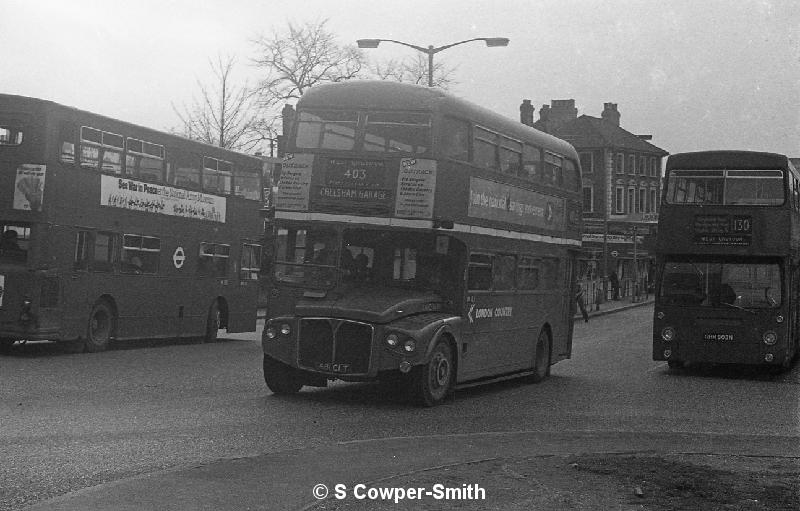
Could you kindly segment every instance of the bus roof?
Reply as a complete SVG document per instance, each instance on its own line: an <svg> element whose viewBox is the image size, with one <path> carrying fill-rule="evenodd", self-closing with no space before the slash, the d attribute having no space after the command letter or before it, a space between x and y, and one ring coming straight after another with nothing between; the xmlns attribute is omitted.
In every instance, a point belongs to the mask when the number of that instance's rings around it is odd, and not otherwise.
<svg viewBox="0 0 800 511"><path fill-rule="evenodd" d="M119 124L131 127L137 130L151 133L163 137L170 137L182 141L205 146L209 151L216 152L220 152L235 153L242 156L261 160L260 157L234 150L224 148L198 140L190 139L178 134L152 128L117 119L100 114L57 103L53 101L33 97L0 93L0 108L5 104L16 105L25 105L26 108L35 109L56 109L66 112L70 112L74 115L89 116L114 124ZM90 126L96 128L103 128L100 126ZM22 113L20 112L14 111L14 113Z"/></svg>
<svg viewBox="0 0 800 511"><path fill-rule="evenodd" d="M736 150L716 150L714 151L704 151L677 153L669 156L666 165L666 169L701 169L734 167L755 169L762 168L776 169L786 167L789 163L788 156L776 153Z"/></svg>
<svg viewBox="0 0 800 511"><path fill-rule="evenodd" d="M318 85L307 90L297 104L297 109L314 108L330 109L333 104L337 109L352 110L361 109L421 111L437 112L472 121L480 125L540 146L567 156L577 159L577 154L572 145L563 140L498 114L490 110L450 94L440 89L405 83L375 80L352 80L350 81Z"/></svg>

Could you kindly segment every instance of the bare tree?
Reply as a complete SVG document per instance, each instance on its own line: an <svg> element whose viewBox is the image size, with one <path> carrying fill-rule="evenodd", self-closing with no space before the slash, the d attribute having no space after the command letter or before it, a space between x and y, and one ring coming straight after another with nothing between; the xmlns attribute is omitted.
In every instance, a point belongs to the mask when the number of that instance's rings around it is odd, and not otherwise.
<svg viewBox="0 0 800 511"><path fill-rule="evenodd" d="M427 85L428 81L428 61L427 57L421 54L417 54L415 59L406 59L401 61L393 60L386 61L385 63L376 63L370 69L371 74L377 79L411 83L423 85ZM455 83L451 77L457 68L447 66L443 61L435 61L433 67L433 86L447 90L452 85Z"/></svg>
<svg viewBox="0 0 800 511"><path fill-rule="evenodd" d="M299 25L288 23L288 33L275 33L264 35L253 41L258 56L253 59L256 66L265 70L266 77L258 84L257 90L263 106L272 108L289 100L298 99L306 89L322 82L336 82L356 78L364 65L364 58L360 50L354 46L341 46L337 44L335 36L326 29L327 20Z"/></svg>
<svg viewBox="0 0 800 511"><path fill-rule="evenodd" d="M180 110L173 102L173 109L181 121L181 126L173 130L189 138L217 146L244 152L252 151L263 142L272 138L269 133L274 133L270 123L264 121L251 91L246 85L236 85L231 77L236 61L235 57L230 56L226 57L218 56L216 61L208 60L215 80L210 85L197 80L200 95L194 97L191 106L183 105Z"/></svg>

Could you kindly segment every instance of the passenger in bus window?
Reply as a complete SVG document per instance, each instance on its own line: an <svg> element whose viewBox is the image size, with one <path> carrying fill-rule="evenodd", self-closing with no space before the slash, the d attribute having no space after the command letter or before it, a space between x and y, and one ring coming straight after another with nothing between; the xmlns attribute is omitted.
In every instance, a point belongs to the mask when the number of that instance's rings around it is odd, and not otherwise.
<svg viewBox="0 0 800 511"><path fill-rule="evenodd" d="M368 274L369 270L368 266L369 260L367 254L362 253L355 256L354 261L354 276L356 280L363 281L367 280L369 275Z"/></svg>
<svg viewBox="0 0 800 511"><path fill-rule="evenodd" d="M0 240L0 249L5 250L14 250L19 251L21 249L18 243L18 234L16 230L12 229L7 229L9 230L4 231Z"/></svg>

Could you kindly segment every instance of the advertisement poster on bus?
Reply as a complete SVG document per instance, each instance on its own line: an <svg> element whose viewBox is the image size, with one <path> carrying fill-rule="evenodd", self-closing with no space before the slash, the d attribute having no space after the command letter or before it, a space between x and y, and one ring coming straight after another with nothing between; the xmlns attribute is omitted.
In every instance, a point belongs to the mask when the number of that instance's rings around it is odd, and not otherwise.
<svg viewBox="0 0 800 511"><path fill-rule="evenodd" d="M199 219L222 223L226 222L226 198L209 194L111 176L101 175L101 194L100 205L165 215Z"/></svg>
<svg viewBox="0 0 800 511"><path fill-rule="evenodd" d="M566 205L564 199L550 196L513 186L477 178L470 178L470 186L468 212L470 217L500 221L518 225L555 230L561 230L565 229Z"/></svg>
<svg viewBox="0 0 800 511"><path fill-rule="evenodd" d="M429 219L433 217L434 195L436 184L436 161L427 159L405 158L401 160L397 183L397 195L395 207L395 216L400 218Z"/></svg>
<svg viewBox="0 0 800 511"><path fill-rule="evenodd" d="M314 155L310 154L287 154L281 165L281 172L274 200L274 207L279 210L300 211L309 211L309 198L311 178Z"/></svg>
<svg viewBox="0 0 800 511"><path fill-rule="evenodd" d="M15 183L13 206L14 209L34 211L41 211L42 207L43 194L45 185L46 169L46 165L24 164L17 168Z"/></svg>

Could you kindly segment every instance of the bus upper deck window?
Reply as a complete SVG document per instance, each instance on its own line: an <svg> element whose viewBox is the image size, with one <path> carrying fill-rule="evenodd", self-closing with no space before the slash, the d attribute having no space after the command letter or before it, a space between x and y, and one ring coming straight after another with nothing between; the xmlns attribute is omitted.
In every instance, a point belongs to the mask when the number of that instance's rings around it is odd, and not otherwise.
<svg viewBox="0 0 800 511"><path fill-rule="evenodd" d="M430 145L430 119L427 114L398 112L371 112L367 114L364 139L364 150L382 152L401 152L419 154L426 153Z"/></svg>
<svg viewBox="0 0 800 511"><path fill-rule="evenodd" d="M354 149L358 116L357 112L334 112L300 112L298 116L296 139L295 144L297 148L350 150Z"/></svg>
<svg viewBox="0 0 800 511"><path fill-rule="evenodd" d="M18 146L22 144L23 138L23 131L18 128L7 126L0 126L0 146Z"/></svg>

